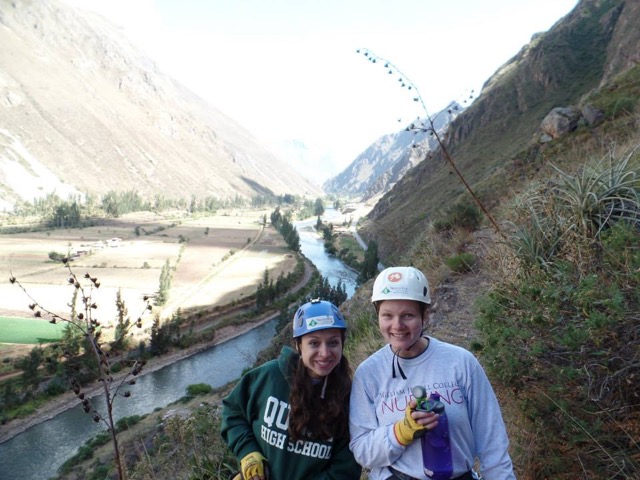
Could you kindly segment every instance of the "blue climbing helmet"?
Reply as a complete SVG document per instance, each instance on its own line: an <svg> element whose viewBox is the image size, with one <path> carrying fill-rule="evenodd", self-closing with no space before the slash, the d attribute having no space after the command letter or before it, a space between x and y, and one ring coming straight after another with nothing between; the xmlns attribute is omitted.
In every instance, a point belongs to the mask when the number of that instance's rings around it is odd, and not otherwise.
<svg viewBox="0 0 640 480"><path fill-rule="evenodd" d="M293 319L293 338L297 338L312 332L327 329L334 328L346 330L347 328L346 322L342 314L335 305L328 301L318 299L314 299L302 305L297 311Z"/></svg>

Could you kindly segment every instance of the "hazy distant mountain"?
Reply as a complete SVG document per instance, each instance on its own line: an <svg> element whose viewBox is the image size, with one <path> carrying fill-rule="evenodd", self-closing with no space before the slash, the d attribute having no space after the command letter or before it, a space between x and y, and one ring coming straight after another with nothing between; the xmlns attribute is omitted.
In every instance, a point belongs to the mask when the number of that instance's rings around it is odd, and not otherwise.
<svg viewBox="0 0 640 480"><path fill-rule="evenodd" d="M275 151L291 166L320 188L324 179L328 178L338 168L334 160L331 152L313 145L309 145L300 139L288 139L283 141L277 146Z"/></svg>
<svg viewBox="0 0 640 480"><path fill-rule="evenodd" d="M406 127L399 132L382 136L357 157L343 172L323 183L323 190L327 193L347 194L360 196L365 200L386 192L413 167L426 158L428 152L433 151L437 145L436 140L426 132L407 131ZM442 136L451 122L463 109L457 104L452 104L450 108L439 113L433 117L434 128Z"/></svg>
<svg viewBox="0 0 640 480"><path fill-rule="evenodd" d="M162 195L167 198L216 196L220 198L249 197L262 193L320 194L320 190L262 147L249 132L160 71L152 61L125 40L121 31L100 17L54 1L16 1L1 1L0 8L0 207L8 208L19 199L31 201L34 196L54 191L61 196L75 192L103 194L111 190L135 190L146 196Z"/></svg>

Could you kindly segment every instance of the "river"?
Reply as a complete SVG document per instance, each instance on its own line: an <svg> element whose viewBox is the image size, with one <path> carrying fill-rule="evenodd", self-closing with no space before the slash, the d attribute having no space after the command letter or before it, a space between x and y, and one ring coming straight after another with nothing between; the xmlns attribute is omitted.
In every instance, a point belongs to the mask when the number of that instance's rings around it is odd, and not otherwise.
<svg viewBox="0 0 640 480"><path fill-rule="evenodd" d="M298 232L300 239L301 251L316 267L322 275L328 279L330 284L335 287L342 281L348 298L352 297L357 287L357 272L348 267L335 257L327 255L324 249L324 240L318 236L315 227L317 220L315 217L293 223ZM334 209L327 209L323 217L324 221L336 223L342 222L342 215Z"/></svg>
<svg viewBox="0 0 640 480"><path fill-rule="evenodd" d="M161 369L141 376L135 385L130 388L132 395L129 399L119 398L114 404L114 412L117 419L127 416L147 414L159 407L164 407L185 395L187 386L196 383L206 383L215 388L223 385L239 377L244 369L254 363L258 352L267 347L274 335L278 319L276 318L240 336L176 362ZM77 451L78 447L104 429L104 424L95 424L78 405L46 421L36 425L6 442L0 445L0 480L42 480L53 476L61 465ZM335 287L342 281L349 298L355 293L357 273L346 267L341 261L324 253L324 242L316 233L314 227L316 218L295 222L300 238L301 251ZM339 213L329 208L325 214L325 219L336 223L341 217ZM102 395L92 399L99 411L103 411L104 399Z"/></svg>

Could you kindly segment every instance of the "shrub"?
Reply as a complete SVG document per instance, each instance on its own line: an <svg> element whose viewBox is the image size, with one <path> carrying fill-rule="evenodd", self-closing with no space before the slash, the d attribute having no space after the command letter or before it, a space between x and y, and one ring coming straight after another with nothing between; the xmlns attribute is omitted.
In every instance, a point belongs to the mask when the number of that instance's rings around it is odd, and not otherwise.
<svg viewBox="0 0 640 480"><path fill-rule="evenodd" d="M629 115L634 112L637 99L628 96L624 96L616 99L611 106L610 111L606 112L609 116L613 117L617 117L621 115Z"/></svg>
<svg viewBox="0 0 640 480"><path fill-rule="evenodd" d="M212 387L208 384L202 383L192 384L187 387L187 395L191 397L195 397L195 396L208 394L212 391Z"/></svg>
<svg viewBox="0 0 640 480"><path fill-rule="evenodd" d="M50 381L46 388L46 394L50 396L55 396L59 395L68 391L67 385L63 383L63 381L58 378L55 378L51 381Z"/></svg>
<svg viewBox="0 0 640 480"><path fill-rule="evenodd" d="M477 262L476 256L468 252L464 252L448 258L445 262L448 267L453 271L457 273L465 273L473 270Z"/></svg>
<svg viewBox="0 0 640 480"><path fill-rule="evenodd" d="M51 261L58 262L62 262L65 257L65 255L61 253L55 251L51 251L48 253L48 257Z"/></svg>
<svg viewBox="0 0 640 480"><path fill-rule="evenodd" d="M476 204L465 202L457 202L452 208L449 214L452 225L469 229L470 230L475 230L481 222L482 214Z"/></svg>
<svg viewBox="0 0 640 480"><path fill-rule="evenodd" d="M97 465L94 466L90 475L87 480L103 480L109 478L109 474L111 473L111 468L106 465Z"/></svg>
<svg viewBox="0 0 640 480"><path fill-rule="evenodd" d="M135 425L141 421L143 417L139 415L134 415L132 416L124 417L120 419L116 422L116 431L119 432L126 430Z"/></svg>

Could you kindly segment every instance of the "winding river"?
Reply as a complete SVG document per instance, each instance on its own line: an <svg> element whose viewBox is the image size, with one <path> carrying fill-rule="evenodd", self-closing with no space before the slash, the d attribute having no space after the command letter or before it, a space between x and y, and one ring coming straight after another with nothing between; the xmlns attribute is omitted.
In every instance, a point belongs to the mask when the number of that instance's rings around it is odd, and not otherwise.
<svg viewBox="0 0 640 480"><path fill-rule="evenodd" d="M133 397L114 402L115 418L151 413L157 407L164 407L185 395L187 386L196 383L207 383L215 388L223 385L239 377L244 369L254 363L258 352L267 347L274 335L278 319L276 318L240 336L176 362L161 369L141 376L135 386L130 388ZM92 423L79 405L63 412L51 419L36 425L6 442L0 445L0 480L42 480L54 475L60 466L77 451L78 447L104 429L104 425ZM300 238L301 251L335 287L342 281L349 298L355 293L357 273L346 267L341 261L324 253L323 241L314 230L316 218L295 222ZM335 222L340 219L340 214L330 208L325 214L325 219ZM104 399L102 395L92 399L99 411L103 411Z"/></svg>

